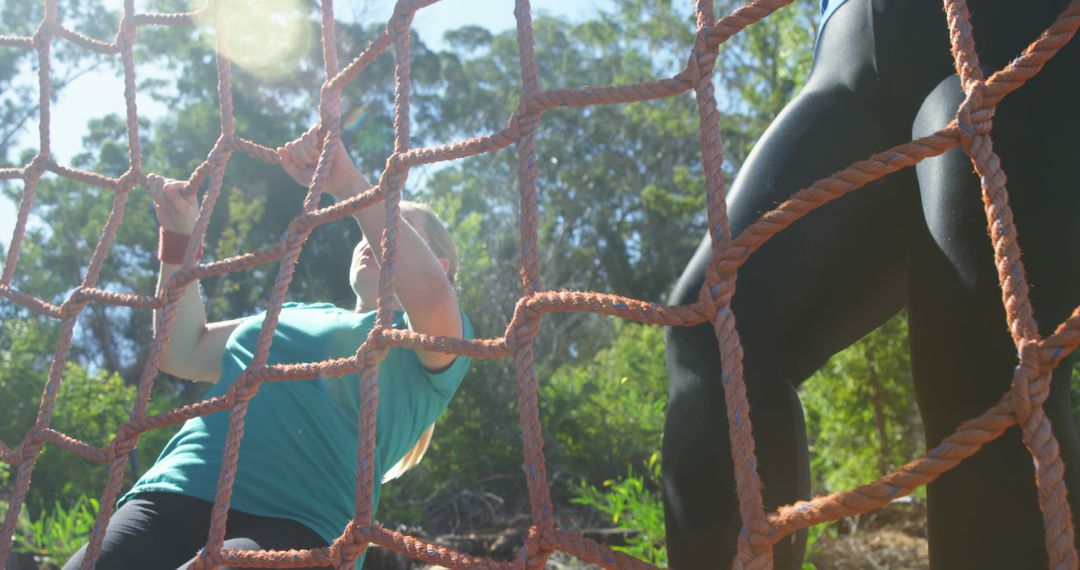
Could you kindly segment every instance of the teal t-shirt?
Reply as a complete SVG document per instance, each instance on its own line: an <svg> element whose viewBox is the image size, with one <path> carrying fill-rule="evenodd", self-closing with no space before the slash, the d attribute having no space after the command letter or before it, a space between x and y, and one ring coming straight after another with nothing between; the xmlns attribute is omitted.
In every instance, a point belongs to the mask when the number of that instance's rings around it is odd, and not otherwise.
<svg viewBox="0 0 1080 570"><path fill-rule="evenodd" d="M248 407L230 508L256 515L289 519L302 523L330 542L340 535L355 513L355 487L357 476L357 441L361 395L359 374L321 378L311 380L263 383ZM458 356L449 368L436 374L427 371L412 350L392 347L378 369L379 396L376 429L374 504L378 505L382 476L411 448L429 425L443 412L467 371L469 358ZM187 421L166 446L156 462L120 500L120 504L141 492L171 492L214 501L228 426L228 409ZM375 323L375 312L361 314L326 304L284 304L271 344L269 364L308 363L353 356ZM206 397L223 396L253 359L258 335L266 313L245 319L229 337L222 363L222 375ZM393 328L407 328L407 317L400 310L394 315ZM472 338L471 323L463 316L465 338Z"/></svg>

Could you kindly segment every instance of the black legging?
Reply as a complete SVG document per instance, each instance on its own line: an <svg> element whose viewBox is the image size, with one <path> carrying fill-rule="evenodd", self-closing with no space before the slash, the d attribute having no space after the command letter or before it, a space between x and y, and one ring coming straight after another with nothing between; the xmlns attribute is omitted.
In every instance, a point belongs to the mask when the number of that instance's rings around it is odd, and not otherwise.
<svg viewBox="0 0 1080 570"><path fill-rule="evenodd" d="M745 355L745 373L766 507L770 509L809 497L810 483L806 431L796 388L826 360L907 306L915 388L929 446L936 445L963 421L984 413L1007 392L1018 357L1008 332L978 182L969 159L958 149L890 176L816 210L765 244L739 271L733 306ZM953 66L940 0L847 0L825 26L808 84L768 129L741 170L727 198L732 233L737 234L802 187L884 149L936 131L950 121L963 97ZM1002 101L993 120L993 142L1006 174L1040 334L1046 335L1080 303L1080 178L1069 169L1080 164L1080 37L1064 48L1036 77ZM663 447L663 478L670 562L678 570L721 567L734 557L740 526L722 389L719 381L720 355L711 324L667 331L670 398ZM1030 457L1015 427L927 487L931 567L938 569L1046 567L1043 532ZM969 0L977 49L988 72L1003 67L1054 21L1065 1ZM1080 440L1070 412L1070 358L1057 367L1046 406L1067 467L1066 478L1074 518L1080 510ZM688 304L696 301L711 250L706 237L673 292L673 303ZM805 549L804 533L776 544L776 568L798 568Z"/></svg>
<svg viewBox="0 0 1080 570"><path fill-rule="evenodd" d="M172 493L142 493L122 505L111 517L96 566L97 570L174 570L188 567L207 540L213 503L204 500ZM327 546L326 541L308 527L291 520L253 515L232 509L229 513L224 548L242 550L276 550L318 548ZM64 570L77 570L82 564L86 546L82 547L64 566ZM226 570L233 567L221 567Z"/></svg>

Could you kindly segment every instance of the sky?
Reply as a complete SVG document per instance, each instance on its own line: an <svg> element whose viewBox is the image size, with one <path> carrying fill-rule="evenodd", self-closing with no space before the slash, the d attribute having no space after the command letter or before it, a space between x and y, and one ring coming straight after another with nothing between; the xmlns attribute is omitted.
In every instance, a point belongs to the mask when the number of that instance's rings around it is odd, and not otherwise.
<svg viewBox="0 0 1080 570"><path fill-rule="evenodd" d="M52 105L51 136L53 154L60 164L69 164L71 158L81 150L81 140L86 131L88 120L112 113L125 115L122 78L111 71L86 73L60 93L59 101ZM444 32L467 25L478 25L497 33L515 27L513 12L514 0L443 0L419 11L414 19L413 27L424 42L435 48L445 47L441 40ZM615 0L532 0L533 14L545 13L579 21L595 16L599 11L612 6ZM389 0L340 0L334 4L336 15L343 19L362 19L366 21L385 22L391 15L394 3ZM0 196L0 244L9 244L15 224L18 205ZM141 117L153 119L165 113L165 107L147 97L139 97L136 103ZM37 128L30 128L19 141L22 148L37 148ZM99 0L106 9L119 10L123 0ZM152 76L156 70L139 67L136 71L137 77ZM145 2L136 0L136 12L142 12ZM27 75L27 81L34 81L34 75ZM347 54L342 54L343 62L348 60ZM27 74L36 74L34 70L27 69Z"/></svg>

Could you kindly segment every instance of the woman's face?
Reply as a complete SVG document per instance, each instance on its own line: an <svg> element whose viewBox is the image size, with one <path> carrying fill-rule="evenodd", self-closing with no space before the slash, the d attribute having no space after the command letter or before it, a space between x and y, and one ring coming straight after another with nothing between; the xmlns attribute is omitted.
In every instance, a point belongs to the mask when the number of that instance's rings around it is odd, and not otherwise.
<svg viewBox="0 0 1080 570"><path fill-rule="evenodd" d="M359 280L378 279L380 269L375 256L374 251L371 247L366 238L364 237L354 249L351 266L351 279L354 284Z"/></svg>
<svg viewBox="0 0 1080 570"><path fill-rule="evenodd" d="M373 250L366 236L354 247L350 272L350 279L353 290L361 300L369 299L374 300L378 294L378 285L380 274L380 266ZM402 215L416 231L420 238L427 242L427 238L422 225L423 219L411 210L403 209Z"/></svg>
<svg viewBox="0 0 1080 570"><path fill-rule="evenodd" d="M365 237L354 249L350 269L350 281L354 291L360 299L372 298L376 295L380 273L380 269L373 250Z"/></svg>

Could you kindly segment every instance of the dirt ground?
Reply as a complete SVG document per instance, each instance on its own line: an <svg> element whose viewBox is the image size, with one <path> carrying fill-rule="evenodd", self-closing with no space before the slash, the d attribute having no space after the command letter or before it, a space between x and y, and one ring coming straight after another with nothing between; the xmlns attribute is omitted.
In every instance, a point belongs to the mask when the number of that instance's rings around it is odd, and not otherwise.
<svg viewBox="0 0 1080 570"><path fill-rule="evenodd" d="M806 560L818 570L925 570L929 568L927 543L925 539L925 508L919 501L897 502L881 511L837 522L811 547ZM511 561L524 542L528 520L517 520L513 525L481 532L469 532L428 537L432 541L474 556ZM369 551L365 570L436 570L436 568L376 548ZM591 539L617 545L628 535L626 529L575 529L561 520L560 527L581 532ZM547 568L554 570L569 570L591 567L559 552L549 559Z"/></svg>
<svg viewBox="0 0 1080 570"><path fill-rule="evenodd" d="M897 530L881 529L860 534L829 539L823 539L819 544L818 552L809 557L808 561L814 564L817 570L921 570L929 568L927 544L926 540Z"/></svg>
<svg viewBox="0 0 1080 570"><path fill-rule="evenodd" d="M922 570L929 568L927 542L925 538L925 507L923 503L909 498L874 513L833 523L834 536L823 535L812 548L807 560L819 570Z"/></svg>

